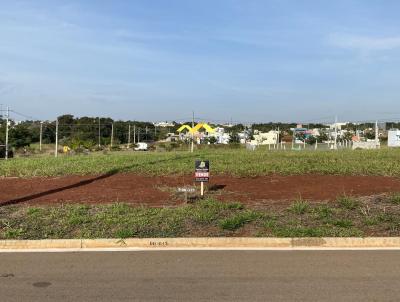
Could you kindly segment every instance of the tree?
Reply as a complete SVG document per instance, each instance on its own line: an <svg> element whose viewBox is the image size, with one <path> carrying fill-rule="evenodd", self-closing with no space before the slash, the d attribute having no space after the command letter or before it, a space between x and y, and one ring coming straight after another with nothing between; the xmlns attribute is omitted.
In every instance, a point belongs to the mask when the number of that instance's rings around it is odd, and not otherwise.
<svg viewBox="0 0 400 302"><path fill-rule="evenodd" d="M307 144L312 145L314 145L317 141L316 137L309 135L311 136L308 136L306 140Z"/></svg>
<svg viewBox="0 0 400 302"><path fill-rule="evenodd" d="M230 134L230 136L229 143L231 144L235 144L240 143L240 139L238 134L237 133L234 133Z"/></svg>
<svg viewBox="0 0 400 302"><path fill-rule="evenodd" d="M29 129L26 125L22 124L15 126L11 129L10 130L10 145L16 148L21 148L30 145L32 141L31 136Z"/></svg>
<svg viewBox="0 0 400 302"><path fill-rule="evenodd" d="M375 133L372 131L366 131L364 135L366 139L375 139Z"/></svg>

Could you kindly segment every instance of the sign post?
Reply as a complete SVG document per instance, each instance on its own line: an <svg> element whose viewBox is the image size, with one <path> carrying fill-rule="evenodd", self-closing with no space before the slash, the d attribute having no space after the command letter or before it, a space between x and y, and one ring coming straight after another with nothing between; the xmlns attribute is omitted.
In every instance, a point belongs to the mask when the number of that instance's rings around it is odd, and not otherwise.
<svg viewBox="0 0 400 302"><path fill-rule="evenodd" d="M204 196L204 182L209 182L209 161L207 160L204 161L200 160L196 160L195 163L195 181L201 183L201 196Z"/></svg>

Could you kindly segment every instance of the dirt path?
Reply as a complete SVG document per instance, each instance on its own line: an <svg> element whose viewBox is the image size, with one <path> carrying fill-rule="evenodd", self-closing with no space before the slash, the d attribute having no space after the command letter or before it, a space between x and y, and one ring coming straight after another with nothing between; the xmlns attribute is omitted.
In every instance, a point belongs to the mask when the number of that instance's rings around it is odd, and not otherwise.
<svg viewBox="0 0 400 302"><path fill-rule="evenodd" d="M0 205L11 204L65 203L74 202L97 203L105 203L118 201L153 206L173 206L183 202L176 193L177 187L194 184L192 176L160 177L153 177L130 174L117 174L101 176L70 176L54 178L33 178L29 179L13 178L0 178ZM239 178L228 176L213 176L210 185L212 189L211 194L222 200L240 201L245 203L260 204L292 200L300 196L304 199L308 199L313 201L334 200L338 195L345 194L359 196L365 196L389 192L400 192L400 178L365 176L301 175L303 176L269 176L250 178Z"/></svg>

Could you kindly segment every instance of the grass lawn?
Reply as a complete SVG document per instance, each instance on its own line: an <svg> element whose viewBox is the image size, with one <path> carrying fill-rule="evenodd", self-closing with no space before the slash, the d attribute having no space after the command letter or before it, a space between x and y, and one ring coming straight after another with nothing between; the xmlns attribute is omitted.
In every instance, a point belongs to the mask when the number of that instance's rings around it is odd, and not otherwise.
<svg viewBox="0 0 400 302"><path fill-rule="evenodd" d="M193 173L194 159L209 159L211 163L211 171L215 174L225 173L240 176L252 176L274 174L281 174L288 175L310 173L346 175L367 175L400 176L400 149L386 149L377 150L364 150L316 151L271 151L263 150L249 151L242 149L217 149L199 150L192 154L185 152L167 152L163 153L151 152L115 152L108 154L98 154L74 156L46 157L18 158L7 161L0 161L0 176L13 176L22 177L75 175L129 172L154 175L179 174Z"/></svg>
<svg viewBox="0 0 400 302"><path fill-rule="evenodd" d="M400 236L400 195L392 195L359 199L343 196L332 203L312 203L302 200L297 200L287 207L272 205L267 208L247 208L239 203L223 203L211 199L199 200L194 203L173 208L157 208L135 207L122 203L106 205L90 205L30 206L10 206L0 207L0 239L35 239L58 238L104 238L153 237L194 237L221 236L306 237L387 236Z"/></svg>

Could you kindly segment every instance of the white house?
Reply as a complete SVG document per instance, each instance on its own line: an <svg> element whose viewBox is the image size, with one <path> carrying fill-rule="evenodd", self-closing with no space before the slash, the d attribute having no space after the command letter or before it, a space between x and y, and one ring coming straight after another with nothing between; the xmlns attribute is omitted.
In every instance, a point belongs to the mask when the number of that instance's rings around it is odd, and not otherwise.
<svg viewBox="0 0 400 302"><path fill-rule="evenodd" d="M266 133L255 130L254 133L253 138L254 136L254 140L251 140L251 144L254 145L266 145L277 144L278 142L278 131L270 130L272 131L266 132Z"/></svg>
<svg viewBox="0 0 400 302"><path fill-rule="evenodd" d="M230 139L230 135L227 133L225 133L225 129L221 127L218 127L214 129L214 132L210 133L208 133L208 137L212 137L216 138L216 142L219 144L228 144Z"/></svg>

